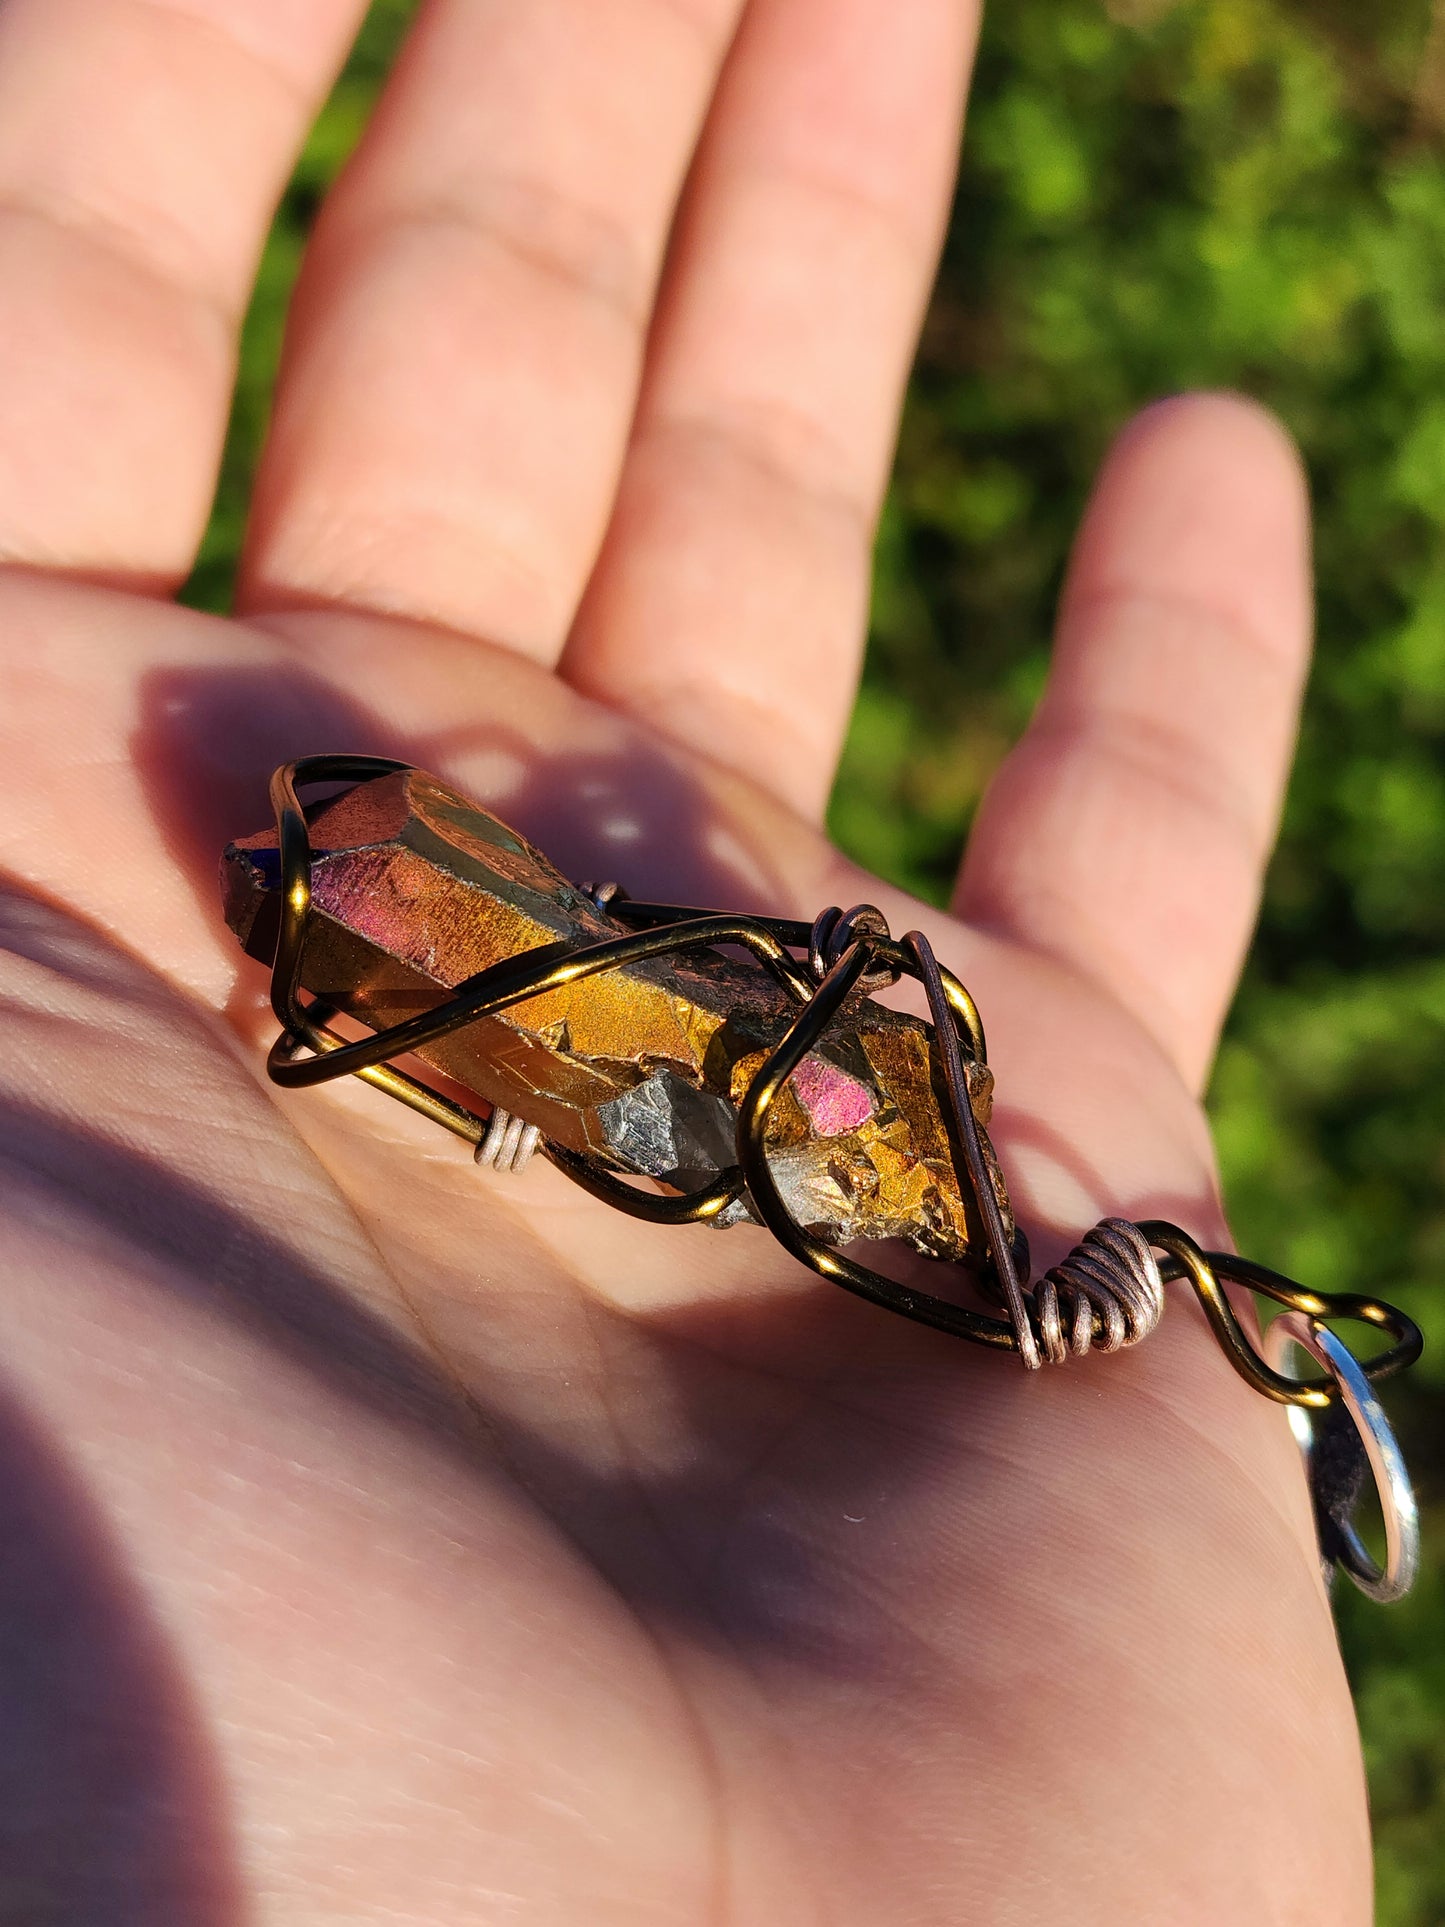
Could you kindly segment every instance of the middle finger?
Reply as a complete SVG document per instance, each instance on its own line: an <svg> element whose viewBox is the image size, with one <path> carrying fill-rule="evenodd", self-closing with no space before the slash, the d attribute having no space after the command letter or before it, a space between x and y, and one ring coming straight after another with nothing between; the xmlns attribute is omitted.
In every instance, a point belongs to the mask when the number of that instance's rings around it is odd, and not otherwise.
<svg viewBox="0 0 1445 1927"><path fill-rule="evenodd" d="M324 209L297 295L269 446L262 465L240 595L245 608L271 610L330 603L385 610L487 637L543 661L555 660L604 530L629 427L654 289L671 218L741 0L528 0L439 0L415 28L365 141Z"/></svg>

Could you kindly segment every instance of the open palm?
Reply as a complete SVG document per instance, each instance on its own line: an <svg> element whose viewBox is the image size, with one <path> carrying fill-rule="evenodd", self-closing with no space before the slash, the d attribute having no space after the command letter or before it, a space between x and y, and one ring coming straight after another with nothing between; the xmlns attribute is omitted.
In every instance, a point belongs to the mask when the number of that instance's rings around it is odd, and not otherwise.
<svg viewBox="0 0 1445 1927"><path fill-rule="evenodd" d="M311 246L231 626L174 607L213 489L241 307L272 202L360 11L357 0L11 0L0 12L0 538L6 1319L0 1480L0 1921L215 1927L264 1923L1184 1923L1366 1920L1369 1864L1354 1729L1285 1423L1237 1380L1183 1297L1140 1351L1038 1374L885 1316L803 1273L760 1231L649 1230L609 1213L548 1167L483 1179L455 1143L359 1085L283 1099L260 1076L265 986L219 922L214 862L226 837L262 826L271 765L333 748L405 756L474 793L576 875L620 877L636 894L800 914L870 896L901 929L919 921L980 1000L1000 1086L996 1136L1037 1253L1047 1262L1104 1212L1173 1216L1209 1243L1223 1238L1198 1094L1247 935L1285 767L1308 632L1303 492L1284 438L1244 403L1201 397L1151 411L1110 458L1071 571L1050 692L983 811L951 922L854 873L818 830L865 626L871 533L946 203L974 21L959 0L433 0Z"/></svg>

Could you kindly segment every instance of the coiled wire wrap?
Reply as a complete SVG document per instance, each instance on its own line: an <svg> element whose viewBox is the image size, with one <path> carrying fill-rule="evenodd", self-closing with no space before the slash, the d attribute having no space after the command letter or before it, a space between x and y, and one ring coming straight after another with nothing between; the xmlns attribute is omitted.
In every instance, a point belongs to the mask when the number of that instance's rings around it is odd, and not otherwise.
<svg viewBox="0 0 1445 1927"><path fill-rule="evenodd" d="M1165 1283L1189 1281L1229 1362L1255 1389L1283 1404L1320 1411L1340 1395L1334 1377L1289 1378L1268 1365L1222 1289L1228 1279L1316 1320L1350 1318L1384 1330L1394 1342L1360 1365L1368 1381L1379 1381L1412 1365L1423 1347L1418 1326L1395 1307L1364 1295L1321 1295L1233 1254L1205 1251L1176 1224L1106 1220L1029 1294L1026 1245L1009 1237L969 1095L964 1059L987 1060L978 1009L959 979L940 967L921 932L893 940L881 912L869 905L827 910L811 924L788 919L720 914L632 901L611 885L597 885L588 895L627 932L568 953L506 959L469 981L438 1007L365 1038L345 1039L328 1025L334 1007L300 997L301 966L311 908L309 831L297 792L302 784L370 781L409 767L391 759L323 754L281 767L271 780L280 867L280 912L270 998L282 1030L267 1058L270 1078L288 1088L311 1087L353 1074L471 1143L484 1164L515 1166L528 1129L503 1111L481 1116L392 1062L476 1020L611 968L678 952L732 945L746 949L797 1005L794 1020L739 1102L736 1165L686 1197L645 1192L596 1160L542 1140L536 1147L568 1176L606 1202L652 1223L712 1222L745 1194L785 1249L822 1276L899 1315L978 1344L1018 1353L1030 1367L1093 1348L1109 1351L1145 1336L1159 1317ZM976 1207L990 1268L979 1282L1008 1312L1002 1319L889 1278L823 1242L791 1218L773 1180L766 1149L767 1116L779 1092L855 991L882 988L903 974L922 983L932 1015L962 1187Z"/></svg>
<svg viewBox="0 0 1445 1927"><path fill-rule="evenodd" d="M541 1141L541 1129L495 1105L487 1122L486 1134L477 1143L474 1154L475 1161L480 1167L492 1169L500 1173L516 1175L525 1170Z"/></svg>
<svg viewBox="0 0 1445 1927"><path fill-rule="evenodd" d="M1092 1228L1064 1261L1047 1272L1034 1291L1034 1313L1042 1355L1049 1363L1063 1364L1071 1353L1082 1357L1094 1347L1108 1353L1146 1338L1157 1325L1165 1306L1165 1287L1158 1260L1147 1238L1134 1222L1111 1217Z"/></svg>

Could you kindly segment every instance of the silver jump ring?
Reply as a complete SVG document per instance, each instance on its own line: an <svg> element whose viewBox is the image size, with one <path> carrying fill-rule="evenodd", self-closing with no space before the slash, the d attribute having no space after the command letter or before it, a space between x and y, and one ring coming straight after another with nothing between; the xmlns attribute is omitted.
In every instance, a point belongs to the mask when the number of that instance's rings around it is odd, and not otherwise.
<svg viewBox="0 0 1445 1927"><path fill-rule="evenodd" d="M1276 1317L1265 1334L1265 1355L1275 1370L1281 1370L1291 1345L1308 1352L1336 1380L1343 1406L1353 1423L1380 1498L1386 1537L1386 1560L1383 1568L1371 1557L1349 1515L1354 1507L1333 1505L1328 1509L1342 1547L1339 1563L1358 1587L1372 1599L1387 1603L1400 1599L1412 1586L1418 1568L1419 1530L1417 1506L1405 1462L1394 1433L1370 1383L1351 1352L1327 1325L1298 1311L1286 1310ZM1288 1414L1310 1473L1312 1493L1317 1492L1313 1421L1303 1408L1291 1406Z"/></svg>

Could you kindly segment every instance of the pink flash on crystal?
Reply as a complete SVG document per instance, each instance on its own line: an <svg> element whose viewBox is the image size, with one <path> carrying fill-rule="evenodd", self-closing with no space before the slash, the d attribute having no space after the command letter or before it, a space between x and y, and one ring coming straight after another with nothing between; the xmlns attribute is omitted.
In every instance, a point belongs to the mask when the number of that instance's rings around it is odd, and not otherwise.
<svg viewBox="0 0 1445 1927"><path fill-rule="evenodd" d="M816 1131L823 1136L838 1136L860 1128L872 1114L873 1104L867 1087L842 1069L814 1055L807 1055L792 1075L789 1087L808 1115Z"/></svg>

